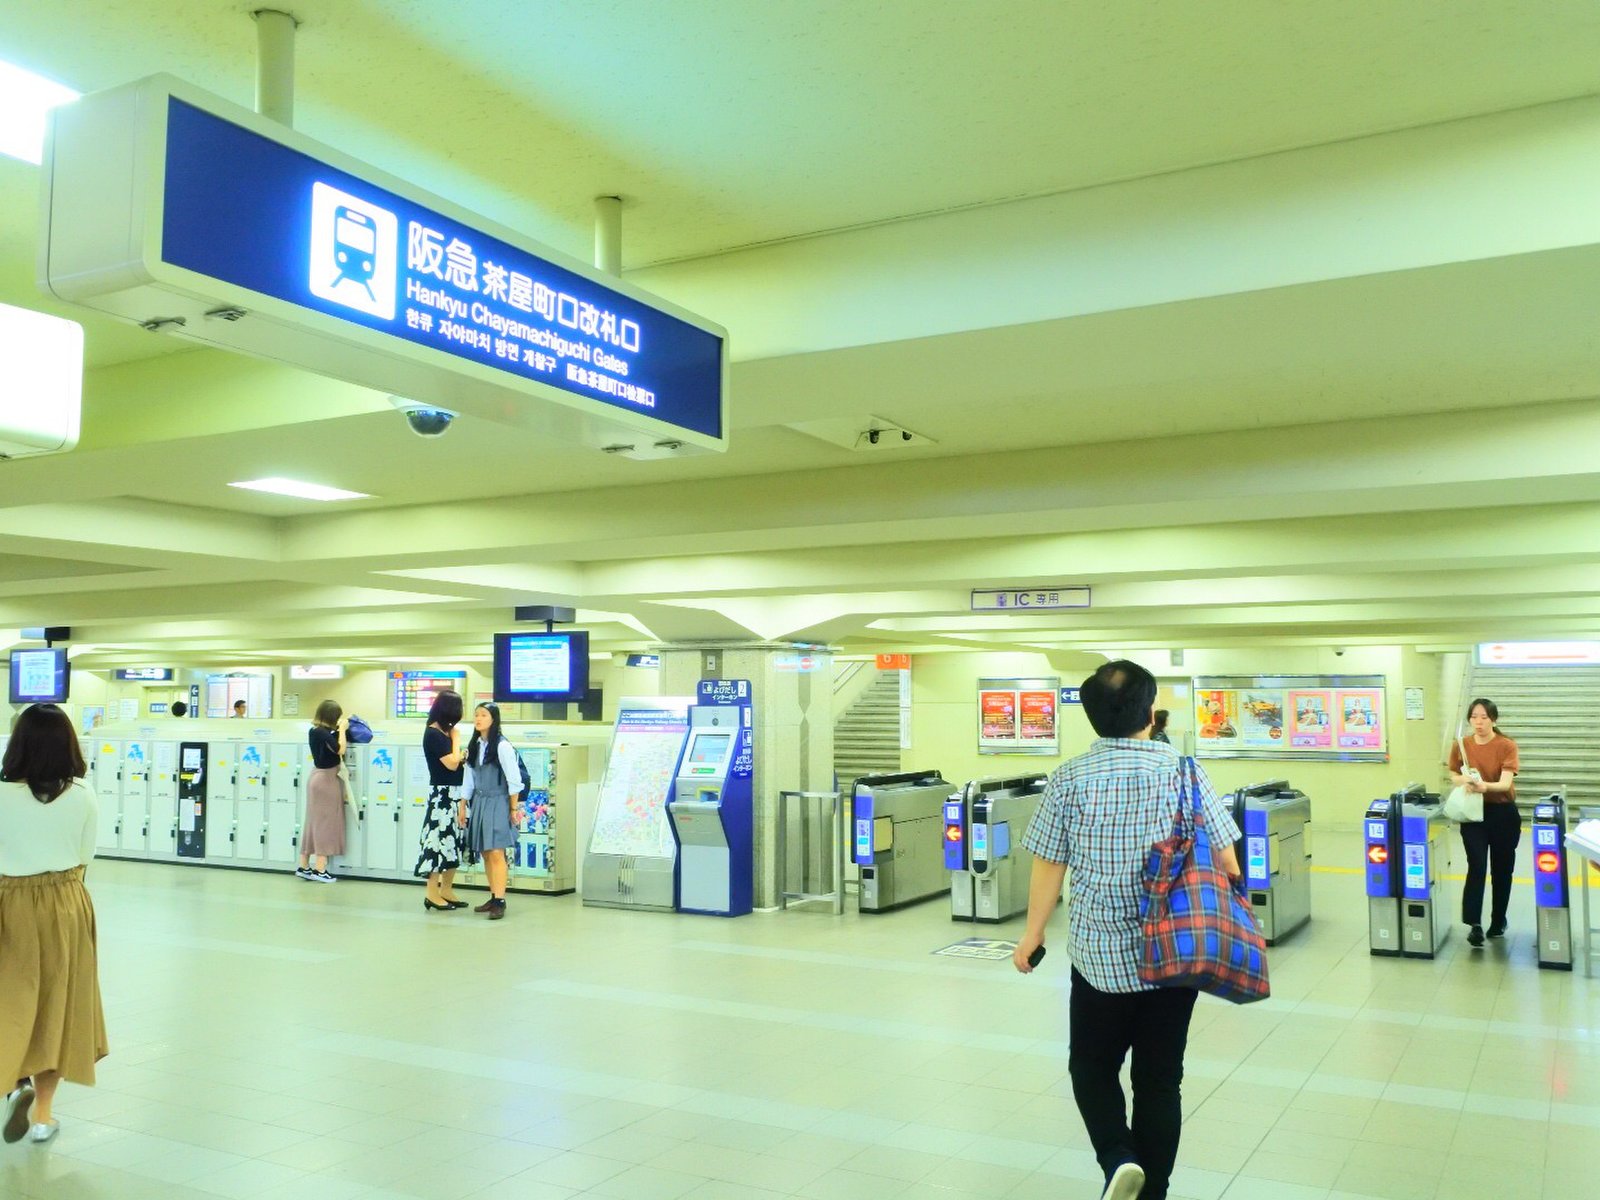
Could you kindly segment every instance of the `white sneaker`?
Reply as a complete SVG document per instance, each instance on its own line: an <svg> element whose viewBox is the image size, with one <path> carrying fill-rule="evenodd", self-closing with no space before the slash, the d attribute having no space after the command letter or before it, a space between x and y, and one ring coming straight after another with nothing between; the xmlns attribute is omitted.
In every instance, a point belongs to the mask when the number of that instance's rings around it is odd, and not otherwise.
<svg viewBox="0 0 1600 1200"><path fill-rule="evenodd" d="M1133 1162L1122 1163L1113 1174L1104 1193L1103 1200L1136 1200L1143 1190L1145 1175L1140 1165Z"/></svg>
<svg viewBox="0 0 1600 1200"><path fill-rule="evenodd" d="M331 884L337 882L336 877L325 871L321 872L313 872L306 877L314 882Z"/></svg>
<svg viewBox="0 0 1600 1200"><path fill-rule="evenodd" d="M36 1123L31 1126L30 1139L33 1143L44 1143L50 1141L59 1131L59 1123L54 1121L43 1123Z"/></svg>
<svg viewBox="0 0 1600 1200"><path fill-rule="evenodd" d="M8 1094L5 1100L5 1118L3 1126L3 1142L14 1143L20 1141L27 1134L29 1126L28 1115L35 1093L31 1084L24 1084Z"/></svg>

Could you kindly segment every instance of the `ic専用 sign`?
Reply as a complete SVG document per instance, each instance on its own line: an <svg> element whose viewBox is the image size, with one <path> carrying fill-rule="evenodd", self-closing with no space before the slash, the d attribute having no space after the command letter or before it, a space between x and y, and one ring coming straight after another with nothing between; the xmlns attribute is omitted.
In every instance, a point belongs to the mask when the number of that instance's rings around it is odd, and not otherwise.
<svg viewBox="0 0 1600 1200"><path fill-rule="evenodd" d="M971 592L971 612L1017 612L1050 611L1069 609L1084 609L1090 607L1090 588L1086 586L1053 585L1046 588L1024 589L976 589Z"/></svg>

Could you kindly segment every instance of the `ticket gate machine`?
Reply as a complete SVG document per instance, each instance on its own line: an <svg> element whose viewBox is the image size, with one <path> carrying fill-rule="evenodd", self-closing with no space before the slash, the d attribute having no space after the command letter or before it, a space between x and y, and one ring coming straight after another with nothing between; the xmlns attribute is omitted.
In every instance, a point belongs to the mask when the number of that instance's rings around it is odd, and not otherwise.
<svg viewBox="0 0 1600 1200"><path fill-rule="evenodd" d="M1364 867L1369 916L1369 952L1375 956L1398 956L1401 952L1399 867L1400 863L1400 812L1405 791L1372 801L1366 810L1363 821ZM1421 784L1412 784L1418 795L1422 793Z"/></svg>
<svg viewBox="0 0 1600 1200"><path fill-rule="evenodd" d="M856 780L852 788L853 858L859 868L858 910L863 913L881 912L945 893L948 887L942 843L944 805L954 789L936 770L866 776Z"/></svg>
<svg viewBox="0 0 1600 1200"><path fill-rule="evenodd" d="M1567 859L1565 798L1564 791L1534 802L1532 823L1538 964L1541 969L1572 971L1573 953L1570 907L1570 890Z"/></svg>
<svg viewBox="0 0 1600 1200"><path fill-rule="evenodd" d="M707 681L700 686L696 705L690 709L690 728L685 749L680 758L667 810L678 845L678 911L734 917L751 913L753 902L753 805L751 759L753 733L749 686L745 681ZM718 687L719 682L744 685L742 692Z"/></svg>
<svg viewBox="0 0 1600 1200"><path fill-rule="evenodd" d="M1423 793L1419 785L1414 793L1409 789L1400 804L1402 864L1400 881L1402 952L1405 957L1434 958L1449 936L1454 920L1443 892L1443 882L1450 863L1452 843L1451 824L1443 812L1441 799L1437 794Z"/></svg>
<svg viewBox="0 0 1600 1200"><path fill-rule="evenodd" d="M951 919L995 924L1027 911L1033 856L1020 845L1042 797L1046 776L1036 774L1020 777L972 780L946 800L943 807L944 866L950 871Z"/></svg>
<svg viewBox="0 0 1600 1200"><path fill-rule="evenodd" d="M1253 909L1267 943L1272 946L1310 920L1310 832L1311 810L1309 797L1280 779L1240 788L1232 797L1234 819L1242 834L1235 847Z"/></svg>

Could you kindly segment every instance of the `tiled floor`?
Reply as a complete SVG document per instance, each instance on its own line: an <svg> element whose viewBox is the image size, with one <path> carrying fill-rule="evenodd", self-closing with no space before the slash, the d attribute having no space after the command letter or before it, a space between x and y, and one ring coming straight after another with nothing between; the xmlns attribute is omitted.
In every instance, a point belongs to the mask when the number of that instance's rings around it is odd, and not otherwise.
<svg viewBox="0 0 1600 1200"><path fill-rule="evenodd" d="M930 951L971 934L936 903L877 918L796 912L730 921L584 909L575 899L514 899L507 921L423 913L420 890L377 884L309 885L286 877L106 862L93 867L112 1046L98 1089L63 1088L57 1142L0 1148L0 1197L187 1200L220 1196L280 1200L552 1200L579 1195L620 1200L1094 1198L1098 1176L1066 1084L1064 915L1056 919L1056 954L1030 979L1001 964L931 956ZM1274 999L1244 1010L1205 1000L1197 1008L1185 1089L1188 1114L1175 1195L1202 1200L1534 1200L1591 1196L1600 1148L1600 981L1534 969L1529 889L1519 887L1510 944L1470 953L1457 934L1437 962L1370 959L1358 875L1318 873L1313 924L1272 954ZM1320 838L1323 861L1357 862L1353 839Z"/></svg>

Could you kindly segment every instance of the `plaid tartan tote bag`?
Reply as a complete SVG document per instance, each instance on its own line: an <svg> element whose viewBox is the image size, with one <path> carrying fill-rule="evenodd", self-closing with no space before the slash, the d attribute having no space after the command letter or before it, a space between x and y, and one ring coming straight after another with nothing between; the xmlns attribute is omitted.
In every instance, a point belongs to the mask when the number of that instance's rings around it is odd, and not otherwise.
<svg viewBox="0 0 1600 1200"><path fill-rule="evenodd" d="M1264 939L1246 895L1213 860L1211 843L1205 823L1194 759L1185 757L1180 763L1179 810L1171 836L1152 846L1145 875L1142 914L1143 943L1139 973L1142 982L1159 987L1192 987L1237 1004L1250 1003L1270 995Z"/></svg>

